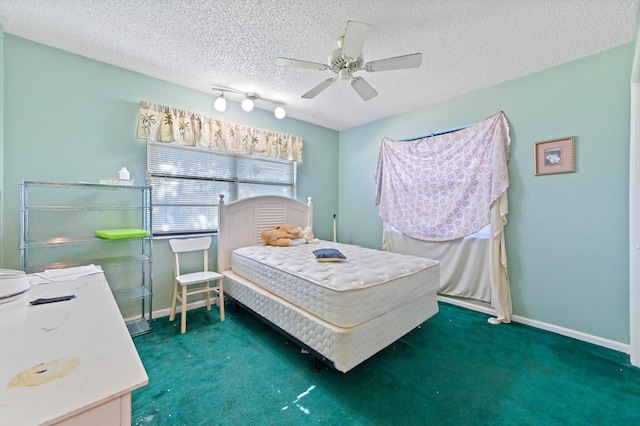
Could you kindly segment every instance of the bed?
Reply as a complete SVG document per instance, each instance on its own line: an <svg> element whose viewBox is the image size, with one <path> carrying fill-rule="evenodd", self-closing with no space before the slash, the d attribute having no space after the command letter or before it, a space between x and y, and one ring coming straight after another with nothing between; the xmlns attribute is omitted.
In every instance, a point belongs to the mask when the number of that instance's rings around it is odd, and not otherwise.
<svg viewBox="0 0 640 426"><path fill-rule="evenodd" d="M286 223L303 228L312 224L313 212L311 198L306 204L293 199L277 196L261 196L225 204L222 195L219 204L218 271L224 275L224 290L226 296L284 333L323 362L342 372L347 372L399 339L438 312L437 295L440 273L439 264L436 260L327 241L288 247L265 246L260 236L262 230ZM311 252L320 248L336 248L348 258L342 262L317 262Z"/></svg>

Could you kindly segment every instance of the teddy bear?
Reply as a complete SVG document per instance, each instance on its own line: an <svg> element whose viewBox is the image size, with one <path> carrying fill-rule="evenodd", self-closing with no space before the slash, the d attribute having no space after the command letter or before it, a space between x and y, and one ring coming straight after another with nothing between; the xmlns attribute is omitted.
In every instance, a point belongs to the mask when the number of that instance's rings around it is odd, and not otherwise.
<svg viewBox="0 0 640 426"><path fill-rule="evenodd" d="M276 225L274 228L261 231L261 236L266 245L280 246L283 247L291 245L291 242L301 237L300 233L301 229L290 224Z"/></svg>

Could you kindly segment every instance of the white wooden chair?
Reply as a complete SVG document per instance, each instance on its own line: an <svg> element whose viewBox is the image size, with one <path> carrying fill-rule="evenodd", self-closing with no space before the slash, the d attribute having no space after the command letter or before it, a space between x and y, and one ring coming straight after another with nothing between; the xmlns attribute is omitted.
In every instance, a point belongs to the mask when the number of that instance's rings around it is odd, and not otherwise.
<svg viewBox="0 0 640 426"><path fill-rule="evenodd" d="M209 250L211 243L211 237L202 237L198 238L174 239L168 240L174 255L174 265L175 279L172 305L169 320L172 321L175 319L177 300L181 300L181 333L186 333L186 327L187 296L204 293L206 296L206 302L207 310L211 310L211 292L217 295L217 301L220 311L220 320L224 322L224 310L223 275L208 270L208 262ZM201 251L202 251L204 256L203 269L202 271L181 274L180 265L180 254ZM195 288L188 288L193 285L199 285ZM212 281L217 283L211 286Z"/></svg>

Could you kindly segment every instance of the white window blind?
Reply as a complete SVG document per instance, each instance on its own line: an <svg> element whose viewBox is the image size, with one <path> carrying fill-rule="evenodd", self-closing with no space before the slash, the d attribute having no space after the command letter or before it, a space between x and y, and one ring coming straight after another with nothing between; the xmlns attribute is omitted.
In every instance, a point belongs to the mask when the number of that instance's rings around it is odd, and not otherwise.
<svg viewBox="0 0 640 426"><path fill-rule="evenodd" d="M152 192L152 231L154 235L167 235L212 232L218 229L218 206L219 194L225 194L225 204L243 198L261 195L278 195L294 198L296 187L296 162L264 157L255 157L216 152L204 148L186 147L177 143L167 143L147 142L147 170Z"/></svg>

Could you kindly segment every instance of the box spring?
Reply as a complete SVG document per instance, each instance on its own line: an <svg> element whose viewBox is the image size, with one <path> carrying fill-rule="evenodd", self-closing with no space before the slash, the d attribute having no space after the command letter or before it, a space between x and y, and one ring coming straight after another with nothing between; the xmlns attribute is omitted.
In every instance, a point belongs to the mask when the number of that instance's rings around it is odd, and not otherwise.
<svg viewBox="0 0 640 426"><path fill-rule="evenodd" d="M356 326L342 328L329 323L241 277L231 271L223 271L225 294L251 310L327 359L338 371L347 372L403 336L438 312L436 293L437 285L429 286L430 290L408 303L382 315Z"/></svg>

